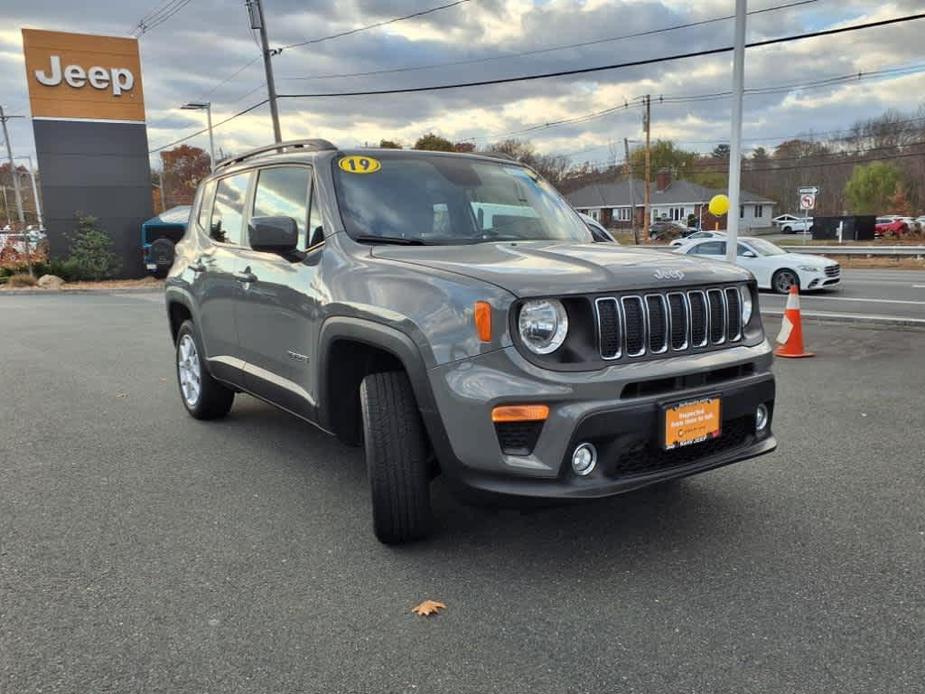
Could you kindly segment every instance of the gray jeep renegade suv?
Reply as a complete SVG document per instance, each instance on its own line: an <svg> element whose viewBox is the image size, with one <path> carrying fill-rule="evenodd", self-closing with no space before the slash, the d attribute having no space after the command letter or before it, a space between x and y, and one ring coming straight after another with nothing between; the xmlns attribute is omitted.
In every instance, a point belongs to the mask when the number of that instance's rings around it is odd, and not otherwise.
<svg viewBox="0 0 925 694"><path fill-rule="evenodd" d="M269 146L221 163L199 188L186 235L179 244L167 282L166 299L182 402L192 416L205 420L227 415L236 393L247 391L354 445L365 445L375 533L384 543L402 542L426 535L430 522L429 484L439 472L453 488L483 497L575 499L612 495L771 452L777 444L771 432L775 385L753 277L737 267L656 251L597 242L563 198L531 169L501 157L397 150L341 150L319 139Z"/></svg>

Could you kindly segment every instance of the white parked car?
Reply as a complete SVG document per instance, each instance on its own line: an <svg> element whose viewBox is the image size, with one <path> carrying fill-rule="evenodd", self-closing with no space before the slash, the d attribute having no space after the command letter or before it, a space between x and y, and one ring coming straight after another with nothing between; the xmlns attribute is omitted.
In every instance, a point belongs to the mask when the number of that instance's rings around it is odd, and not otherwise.
<svg viewBox="0 0 925 694"><path fill-rule="evenodd" d="M789 214L783 214L771 219L772 224L780 229L785 234L789 233L806 232L811 230L813 223L813 217L808 217L804 218Z"/></svg>
<svg viewBox="0 0 925 694"><path fill-rule="evenodd" d="M675 248L683 246L693 241L702 239L715 238L725 239L726 235L726 231L711 231L706 230L695 232L683 238L676 239L670 242L668 245Z"/></svg>
<svg viewBox="0 0 925 694"><path fill-rule="evenodd" d="M739 238L736 264L752 272L760 288L771 289L779 293L787 293L795 283L801 291L835 287L840 281L840 266L836 261L817 255L791 253L763 239L750 237ZM674 252L711 260L725 261L726 241L706 239L694 242L678 248Z"/></svg>

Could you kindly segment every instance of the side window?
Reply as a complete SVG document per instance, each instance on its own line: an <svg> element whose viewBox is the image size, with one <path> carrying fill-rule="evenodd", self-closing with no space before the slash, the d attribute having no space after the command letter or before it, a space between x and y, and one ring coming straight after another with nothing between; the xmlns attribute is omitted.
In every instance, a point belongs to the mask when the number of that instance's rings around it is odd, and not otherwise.
<svg viewBox="0 0 925 694"><path fill-rule="evenodd" d="M209 236L217 242L242 245L243 232L244 206L251 174L247 172L219 180L217 187L209 228Z"/></svg>
<svg viewBox="0 0 925 694"><path fill-rule="evenodd" d="M216 184L215 180L211 180L203 186L200 198L198 202L198 207L196 221L200 229L204 230L208 229L208 221L210 217L212 209L212 202Z"/></svg>
<svg viewBox="0 0 925 694"><path fill-rule="evenodd" d="M692 251L693 252L699 255L725 255L725 242L714 241L712 242L704 242L695 247Z"/></svg>
<svg viewBox="0 0 925 694"><path fill-rule="evenodd" d="M749 248L740 243L738 244L737 245L737 255L740 256L744 256L746 252L750 252Z"/></svg>
<svg viewBox="0 0 925 694"><path fill-rule="evenodd" d="M311 169L304 166L283 166L264 169L260 171L254 198L253 217L288 217L296 220L300 240L304 240L306 236L307 215ZM300 247L305 245L300 241Z"/></svg>

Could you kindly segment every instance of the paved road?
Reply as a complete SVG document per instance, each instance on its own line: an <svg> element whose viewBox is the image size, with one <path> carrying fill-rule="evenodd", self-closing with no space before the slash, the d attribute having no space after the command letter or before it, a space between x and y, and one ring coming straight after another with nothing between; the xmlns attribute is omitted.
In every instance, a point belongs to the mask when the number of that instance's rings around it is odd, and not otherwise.
<svg viewBox="0 0 925 694"><path fill-rule="evenodd" d="M909 270L868 270L844 269L841 285L836 289L802 294L800 300L802 312L808 316L861 318L870 321L901 320L920 323L925 327L925 272ZM782 311L787 298L765 291L761 298L762 311Z"/></svg>
<svg viewBox="0 0 925 694"><path fill-rule="evenodd" d="M381 547L371 536L362 456L271 407L241 396L227 421L203 424L185 416L178 401L160 296L0 296L0 692L531 692L920 692L925 681L925 430L922 426L925 333L817 323L806 328L816 359L778 362L777 453L668 486L589 504L522 513L462 507L434 483L439 529L433 540L402 549ZM448 611L428 621L408 611L424 597L445 601Z"/></svg>

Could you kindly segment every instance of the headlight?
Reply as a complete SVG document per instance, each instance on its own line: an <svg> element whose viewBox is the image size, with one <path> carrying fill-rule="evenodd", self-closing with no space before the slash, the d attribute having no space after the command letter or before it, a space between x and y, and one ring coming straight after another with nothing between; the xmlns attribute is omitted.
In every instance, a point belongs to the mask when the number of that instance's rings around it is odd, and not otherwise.
<svg viewBox="0 0 925 694"><path fill-rule="evenodd" d="M812 272L823 273L824 271L823 269L815 266L799 266L800 270L808 272Z"/></svg>
<svg viewBox="0 0 925 694"><path fill-rule="evenodd" d="M561 346L566 337L568 329L568 318L564 307L559 300L550 299L548 300L536 300L525 302L521 307L518 319L518 327L520 336L524 344L534 353L543 355L552 353Z"/></svg>
<svg viewBox="0 0 925 694"><path fill-rule="evenodd" d="M741 297L742 325L747 326L752 315L753 307L753 303L750 289L747 287L742 287L741 292Z"/></svg>

